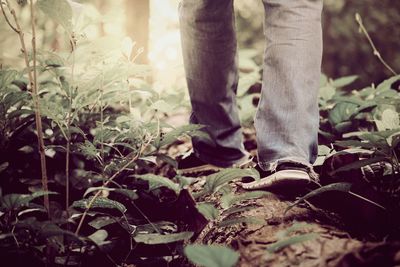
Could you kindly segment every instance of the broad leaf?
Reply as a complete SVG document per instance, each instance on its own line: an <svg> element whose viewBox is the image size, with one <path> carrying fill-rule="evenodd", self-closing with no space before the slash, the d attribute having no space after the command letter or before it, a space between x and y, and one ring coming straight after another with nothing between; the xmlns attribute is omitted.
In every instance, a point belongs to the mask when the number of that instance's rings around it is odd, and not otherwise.
<svg viewBox="0 0 400 267"><path fill-rule="evenodd" d="M310 233L306 234L298 235L282 240L278 241L267 248L267 251L271 253L276 252L288 246L296 244L305 242L317 238L319 235L315 233Z"/></svg>
<svg viewBox="0 0 400 267"><path fill-rule="evenodd" d="M354 82L358 77L359 76L353 75L351 76L347 76L336 79L332 82L332 86L336 88L338 88L346 86Z"/></svg>
<svg viewBox="0 0 400 267"><path fill-rule="evenodd" d="M229 248L217 245L202 245L197 244L193 245L189 245L184 248L184 253L189 260L194 264L204 267L231 267L235 266L238 261L239 257L239 253L236 252Z"/></svg>
<svg viewBox="0 0 400 267"><path fill-rule="evenodd" d="M190 136L203 135L206 133L202 131L199 130L205 127L201 125L189 124L191 125L184 125L164 134L160 139L158 144L156 144L156 147L160 148L160 147L171 144L175 141L180 137L185 134Z"/></svg>
<svg viewBox="0 0 400 267"><path fill-rule="evenodd" d="M44 195L57 194L56 192L37 191L39 192L35 192L30 195L26 194L9 194L4 196L0 198L1 208L8 210L17 209L23 206L24 206L28 205L31 201L37 198L44 196Z"/></svg>
<svg viewBox="0 0 400 267"><path fill-rule="evenodd" d="M132 238L138 243L142 243L150 245L161 244L171 243L179 241L182 241L190 239L193 235L193 232L179 232L181 233L167 234L166 235L160 234L138 234Z"/></svg>
<svg viewBox="0 0 400 267"><path fill-rule="evenodd" d="M375 157L361 160L350 163L340 167L331 172L330 175L332 175L336 174L340 172L352 170L357 169L359 169L367 165L378 162L385 161L387 160L387 158L383 156L377 156Z"/></svg>
<svg viewBox="0 0 400 267"><path fill-rule="evenodd" d="M240 96L238 97L245 95L249 88L253 85L260 81L260 76L258 72L252 72L250 73L249 73L240 78L238 83L237 96Z"/></svg>
<svg viewBox="0 0 400 267"><path fill-rule="evenodd" d="M65 0L39 0L37 4L40 9L45 13L45 15L49 17L59 24L66 30L68 34L72 34L72 9L69 3Z"/></svg>
<svg viewBox="0 0 400 267"><path fill-rule="evenodd" d="M173 181L166 177L156 175L152 174L146 174L142 175L135 175L136 178L144 180L149 182L149 189L150 191L161 187L163 186L168 188L176 192L177 193L179 193L180 189L178 184L174 183Z"/></svg>
<svg viewBox="0 0 400 267"><path fill-rule="evenodd" d="M391 89L391 85L395 82L399 80L400 80L400 75L396 75L398 76L394 76L384 81L377 86L376 91L380 92L385 91Z"/></svg>
<svg viewBox="0 0 400 267"><path fill-rule="evenodd" d="M121 213L125 213L126 209L124 205L116 201L103 197L97 197L93 202L90 207L89 206L93 197L89 197L91 198L74 201L72 205L73 208L77 208L85 210L89 208L91 208L89 209L97 208L106 209L117 210L121 212Z"/></svg>
<svg viewBox="0 0 400 267"><path fill-rule="evenodd" d="M307 194L288 206L285 211L284 213L288 212L291 209L303 201L308 199L310 198L326 192L333 191L349 192L351 187L351 183L334 183L319 188Z"/></svg>
<svg viewBox="0 0 400 267"><path fill-rule="evenodd" d="M387 109L382 112L381 117L380 119L375 119L375 122L377 127L379 131L392 130L400 128L400 122L399 113L391 109Z"/></svg>
<svg viewBox="0 0 400 267"><path fill-rule="evenodd" d="M100 229L89 236L87 237L99 246L103 245L104 244L109 242L105 242L105 241L108 236L108 234L106 230Z"/></svg>
<svg viewBox="0 0 400 267"><path fill-rule="evenodd" d="M108 225L110 225L118 222L115 218L109 217L98 217L87 224L98 230Z"/></svg>
<svg viewBox="0 0 400 267"><path fill-rule="evenodd" d="M338 102L334 107L329 113L328 118L331 124L334 125L338 124L338 123L346 121L350 119L354 114L358 112L358 105L352 103L342 102Z"/></svg>
<svg viewBox="0 0 400 267"><path fill-rule="evenodd" d="M208 220L214 220L218 218L219 216L219 212L217 208L215 208L215 206L209 203L198 203L196 206L199 212L203 214Z"/></svg>
<svg viewBox="0 0 400 267"><path fill-rule="evenodd" d="M224 185L232 181L232 180L244 177L251 177L257 181L260 177L259 173L254 169L244 169L232 168L228 168L214 174L212 174L206 177L206 183L204 188L205 192L212 193L216 192Z"/></svg>
<svg viewBox="0 0 400 267"><path fill-rule="evenodd" d="M5 88L9 85L17 78L18 74L19 73L15 70L0 70L0 87L1 89Z"/></svg>

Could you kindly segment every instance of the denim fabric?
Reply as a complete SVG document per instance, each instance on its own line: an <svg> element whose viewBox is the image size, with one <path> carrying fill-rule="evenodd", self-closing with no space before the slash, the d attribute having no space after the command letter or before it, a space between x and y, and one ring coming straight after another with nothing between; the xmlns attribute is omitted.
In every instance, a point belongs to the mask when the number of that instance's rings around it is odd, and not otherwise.
<svg viewBox="0 0 400 267"><path fill-rule="evenodd" d="M265 11L265 20L264 27L266 43L264 58L263 81L261 97L255 119L257 137L259 165L265 170L274 169L279 161L296 161L309 165L315 161L317 154L317 137L319 125L319 118L317 101L322 53L322 37L321 22L322 0L263 0ZM237 49L233 5L233 0L182 0L179 7L184 64L192 107L191 123L205 124L210 139L198 137L192 139L194 150L201 159L209 163L224 167L237 162L245 155L239 118L235 99L238 81L237 60Z"/></svg>

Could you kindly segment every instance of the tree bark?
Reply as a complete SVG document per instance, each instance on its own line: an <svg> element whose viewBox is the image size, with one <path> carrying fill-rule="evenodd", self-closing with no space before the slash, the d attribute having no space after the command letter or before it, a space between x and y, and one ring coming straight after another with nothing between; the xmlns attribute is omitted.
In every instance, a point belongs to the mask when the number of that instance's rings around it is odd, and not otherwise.
<svg viewBox="0 0 400 267"><path fill-rule="evenodd" d="M149 28L150 6L150 0L126 0L125 4L126 10L126 28L127 34L136 44L133 48L132 54L135 55L139 49L144 51L136 58L136 63L147 64L148 62L147 55L148 51L149 35Z"/></svg>

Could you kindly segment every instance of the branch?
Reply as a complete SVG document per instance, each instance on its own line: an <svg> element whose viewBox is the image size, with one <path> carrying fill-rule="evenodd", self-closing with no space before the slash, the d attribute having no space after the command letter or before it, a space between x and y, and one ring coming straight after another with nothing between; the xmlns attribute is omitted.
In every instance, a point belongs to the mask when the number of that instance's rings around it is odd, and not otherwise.
<svg viewBox="0 0 400 267"><path fill-rule="evenodd" d="M388 70L394 75L398 75L390 66L381 56L374 43L368 33L362 22L361 15L360 17L359 13L356 13L355 18L357 22L359 25L361 32L364 34L373 50L373 53Z"/></svg>

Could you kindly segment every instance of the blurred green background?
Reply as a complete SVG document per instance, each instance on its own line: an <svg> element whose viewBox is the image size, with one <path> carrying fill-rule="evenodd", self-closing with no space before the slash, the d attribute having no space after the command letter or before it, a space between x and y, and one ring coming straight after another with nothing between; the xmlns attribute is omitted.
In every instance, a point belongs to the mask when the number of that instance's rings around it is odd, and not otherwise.
<svg viewBox="0 0 400 267"><path fill-rule="evenodd" d="M323 13L324 51L322 71L329 77L336 78L348 75L359 75L360 77L353 85L357 87L367 86L373 83L377 83L392 75L373 54L371 47L364 35L359 32L359 28L354 15L359 12L363 20L364 24L381 55L395 71L400 72L400 0L325 0ZM150 64L153 70L153 81L163 87L185 87L185 81L183 71L179 36L178 9L179 0L75 0L73 7L75 13L85 13L84 18L88 21L76 21L77 35L81 40L85 38L90 39L106 36L112 36L122 39L129 35L135 44L134 53L144 47L144 52L138 57L139 61ZM260 65L264 48L263 23L263 9L261 0L235 0L239 46L242 49L252 49L254 53L256 62ZM62 34L59 27L42 16L39 20L41 48L68 52L69 48L68 40L63 40ZM0 16L0 65L15 65L19 62L16 59L20 52L15 46L18 41L17 37L5 23L3 16ZM28 10L22 10L22 15L27 18L23 23L23 27L29 27ZM84 3L84 9L78 6ZM11 1L16 5L16 1Z"/></svg>
<svg viewBox="0 0 400 267"><path fill-rule="evenodd" d="M385 68L373 54L372 49L364 35L359 32L359 28L354 15L359 12L364 24L381 55L396 72L400 72L400 0L364 0L360 1L338 0L324 0L323 23L324 49L322 71L329 77L335 78L348 75L360 75L358 81L354 83L355 87L365 86L371 83L378 83L392 74ZM264 45L262 28L263 12L261 1L244 1L237 1L237 22L239 34L240 47L246 48L255 47L261 54Z"/></svg>

